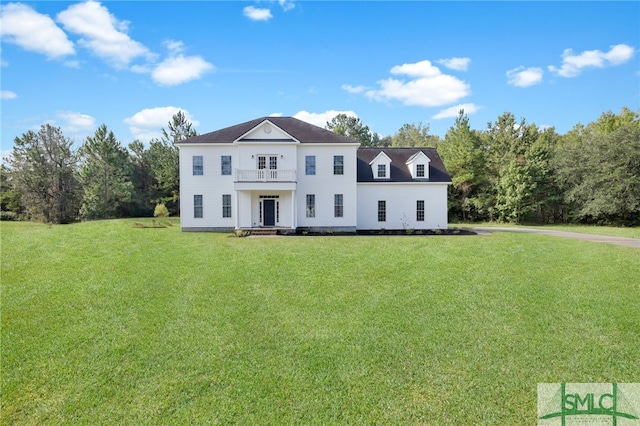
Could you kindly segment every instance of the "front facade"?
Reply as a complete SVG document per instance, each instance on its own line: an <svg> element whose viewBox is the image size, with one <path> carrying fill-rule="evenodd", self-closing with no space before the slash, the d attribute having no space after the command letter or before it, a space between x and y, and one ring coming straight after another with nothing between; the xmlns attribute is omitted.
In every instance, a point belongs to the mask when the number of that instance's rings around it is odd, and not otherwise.
<svg viewBox="0 0 640 426"><path fill-rule="evenodd" d="M354 232L358 229L434 229L447 227L447 186L450 180L434 148L359 148L359 143L291 117L265 117L184 140L177 144L180 151L180 192L181 226L184 231L228 231L236 229L273 228Z"/></svg>

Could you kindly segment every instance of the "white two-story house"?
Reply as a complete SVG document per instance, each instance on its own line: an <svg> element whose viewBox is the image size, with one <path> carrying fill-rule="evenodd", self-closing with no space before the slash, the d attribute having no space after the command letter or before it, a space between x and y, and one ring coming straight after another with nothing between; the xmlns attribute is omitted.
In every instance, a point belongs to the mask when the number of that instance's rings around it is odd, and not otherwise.
<svg viewBox="0 0 640 426"><path fill-rule="evenodd" d="M180 154L180 194L181 226L184 231L225 231L271 227L281 229L344 232L380 229L447 229L447 186L451 181L435 148L362 148L351 139L291 117L265 117L190 138L178 143Z"/></svg>

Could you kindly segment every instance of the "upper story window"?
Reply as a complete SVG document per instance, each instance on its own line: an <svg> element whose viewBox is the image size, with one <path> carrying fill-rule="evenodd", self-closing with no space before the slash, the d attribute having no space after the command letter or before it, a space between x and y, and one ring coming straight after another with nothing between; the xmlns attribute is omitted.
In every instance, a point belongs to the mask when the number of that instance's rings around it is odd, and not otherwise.
<svg viewBox="0 0 640 426"><path fill-rule="evenodd" d="M232 161L231 156L227 155L223 155L222 157L221 155L221 174L224 175L231 175L232 173Z"/></svg>
<svg viewBox="0 0 640 426"><path fill-rule="evenodd" d="M194 156L192 157L193 169L193 175L203 175L203 156Z"/></svg>
<svg viewBox="0 0 640 426"><path fill-rule="evenodd" d="M310 156L305 156L305 174L308 175L315 175L316 173L316 157L312 155Z"/></svg>
<svg viewBox="0 0 640 426"><path fill-rule="evenodd" d="M259 155L258 158L258 169L263 170L261 169L266 169L268 163L268 168L271 170L276 170L277 168L277 156L273 155L269 156L265 155Z"/></svg>
<svg viewBox="0 0 640 426"><path fill-rule="evenodd" d="M335 155L333 161L333 174L336 175L343 175L344 173L344 156L340 155Z"/></svg>
<svg viewBox="0 0 640 426"><path fill-rule="evenodd" d="M423 164L417 164L416 167L416 177L421 178L425 177L425 165Z"/></svg>
<svg viewBox="0 0 640 426"><path fill-rule="evenodd" d="M386 178L386 164L378 164L377 171L377 177L380 178Z"/></svg>

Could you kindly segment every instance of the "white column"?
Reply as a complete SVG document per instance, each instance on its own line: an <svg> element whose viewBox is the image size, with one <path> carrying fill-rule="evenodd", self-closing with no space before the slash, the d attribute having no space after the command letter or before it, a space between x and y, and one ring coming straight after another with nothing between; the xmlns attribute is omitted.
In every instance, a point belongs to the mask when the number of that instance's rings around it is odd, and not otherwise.
<svg viewBox="0 0 640 426"><path fill-rule="evenodd" d="M292 190L292 194L291 207L292 211L291 212L291 217L292 227L293 229L297 228L297 201L296 190Z"/></svg>
<svg viewBox="0 0 640 426"><path fill-rule="evenodd" d="M240 191L235 191L235 210L234 214L235 224L235 229L239 229L239 224L240 208L239 210L240 202Z"/></svg>

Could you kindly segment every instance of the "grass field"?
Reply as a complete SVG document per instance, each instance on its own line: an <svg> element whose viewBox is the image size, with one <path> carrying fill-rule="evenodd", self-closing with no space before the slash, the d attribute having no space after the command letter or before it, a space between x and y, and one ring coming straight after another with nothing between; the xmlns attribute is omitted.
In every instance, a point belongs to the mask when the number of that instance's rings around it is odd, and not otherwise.
<svg viewBox="0 0 640 426"><path fill-rule="evenodd" d="M3 222L1 226L1 424L246 424L536 424L536 384L543 382L640 382L640 249L537 235L496 232L493 236L323 237L232 238L228 234L181 233L178 226L161 229L134 229L132 221L120 220L59 226Z"/></svg>

